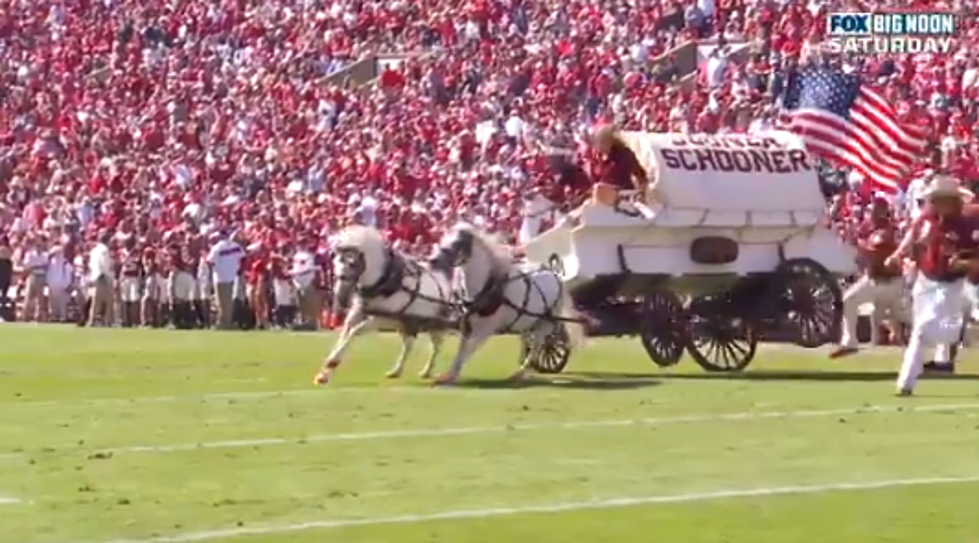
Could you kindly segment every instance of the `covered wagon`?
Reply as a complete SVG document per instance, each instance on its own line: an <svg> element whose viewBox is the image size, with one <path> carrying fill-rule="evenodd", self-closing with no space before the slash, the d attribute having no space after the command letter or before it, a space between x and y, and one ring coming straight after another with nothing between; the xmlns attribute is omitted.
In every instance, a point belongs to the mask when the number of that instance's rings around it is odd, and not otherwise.
<svg viewBox="0 0 979 543"><path fill-rule="evenodd" d="M715 371L741 370L749 364L764 332L777 326L790 329L795 344L811 348L834 340L841 316L840 278L855 272L855 250L825 226L826 205L816 171L797 136L777 131L763 136L737 135L717 136L626 132L619 135L648 171L651 182L648 194L633 198L599 194L549 230L530 240L525 247L528 261L558 269L588 322L591 335L638 335L652 360L663 367L676 364L686 350L704 369Z"/></svg>

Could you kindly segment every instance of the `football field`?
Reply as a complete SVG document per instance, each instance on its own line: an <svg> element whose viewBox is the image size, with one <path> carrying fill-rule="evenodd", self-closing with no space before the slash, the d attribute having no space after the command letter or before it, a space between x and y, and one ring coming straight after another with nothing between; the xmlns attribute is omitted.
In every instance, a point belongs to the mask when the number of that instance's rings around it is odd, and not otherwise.
<svg viewBox="0 0 979 543"><path fill-rule="evenodd" d="M427 355L427 338L421 338L402 380L382 377L399 349L396 335L361 337L328 387L314 388L310 381L332 343L332 335L267 332L243 333L92 329L0 324L0 541L7 543L319 543L569 543L590 542L762 543L975 542L979 526L979 357L966 352L959 376L923 380L914 399L892 396L899 351L881 349L841 361L827 361L824 350L766 346L745 375L707 375L688 359L667 371L650 364L637 339L595 340L574 355L565 375L538 377L517 387L500 381L516 367L517 340L496 338L470 362L460 386L434 389L414 376ZM456 345L450 341L438 364L444 368Z"/></svg>

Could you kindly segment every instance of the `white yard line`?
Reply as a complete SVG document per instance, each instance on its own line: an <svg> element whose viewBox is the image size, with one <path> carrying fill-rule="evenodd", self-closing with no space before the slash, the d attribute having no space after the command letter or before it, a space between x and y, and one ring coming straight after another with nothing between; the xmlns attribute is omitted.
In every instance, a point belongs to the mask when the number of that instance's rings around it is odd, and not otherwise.
<svg viewBox="0 0 979 543"><path fill-rule="evenodd" d="M516 392L521 389L504 389L482 390L455 388L434 389L423 384L416 386L378 386L374 385L356 386L348 386L261 391L248 391L178 395L142 396L123 398L72 398L61 400L42 400L6 401L0 402L1 408L38 407L62 407L72 405L95 405L104 404L109 405L151 403L161 403L192 400L210 401L215 400L241 400L299 396L345 394L409 393L444 393L465 396L491 397ZM655 379L652 374L650 379Z"/></svg>
<svg viewBox="0 0 979 543"><path fill-rule="evenodd" d="M670 416L647 418L621 419L487 426L417 429L365 432L322 434L296 438L263 438L176 444L145 445L102 449L103 453L165 453L206 449L222 449L302 444L311 443L450 436L548 430L563 430L640 425L658 425L748 421L769 419L825 417L860 414L911 412L951 412L979 410L979 402L958 404L937 404L921 406L903 405L865 406L824 410L756 411Z"/></svg>
<svg viewBox="0 0 979 543"><path fill-rule="evenodd" d="M0 495L0 506L5 505L13 505L17 504L22 503L22 500L13 497Z"/></svg>
<svg viewBox="0 0 979 543"><path fill-rule="evenodd" d="M320 520L301 523L249 526L222 530L187 532L166 536L138 539L105 541L99 543L187 543L254 536L285 534L303 531L358 527L491 518L515 515L557 513L648 505L664 505L734 499L795 495L812 495L836 492L850 492L933 485L967 484L979 482L979 474L956 477L944 477L892 479L864 482L834 482L816 485L763 487L759 488L725 489L703 492L631 497L617 497L578 502L564 502L513 507L455 510L426 514L383 516L355 519Z"/></svg>

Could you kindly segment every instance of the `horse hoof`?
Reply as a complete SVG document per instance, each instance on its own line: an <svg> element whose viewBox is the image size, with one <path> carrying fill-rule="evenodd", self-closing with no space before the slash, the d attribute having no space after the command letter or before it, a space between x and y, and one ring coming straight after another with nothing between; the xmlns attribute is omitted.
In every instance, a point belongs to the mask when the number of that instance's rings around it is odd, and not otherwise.
<svg viewBox="0 0 979 543"><path fill-rule="evenodd" d="M525 372L522 370L511 375L508 379L508 381L513 382L519 382L524 380L525 376Z"/></svg>
<svg viewBox="0 0 979 543"><path fill-rule="evenodd" d="M319 386L328 384L329 380L329 374L326 372L320 372L314 377L313 384Z"/></svg>
<svg viewBox="0 0 979 543"><path fill-rule="evenodd" d="M450 386L456 384L456 376L443 375L436 378L433 382L433 386Z"/></svg>
<svg viewBox="0 0 979 543"><path fill-rule="evenodd" d="M431 378L431 372L430 370L428 371L423 371L418 374L419 378L423 379L427 379L426 380Z"/></svg>
<svg viewBox="0 0 979 543"><path fill-rule="evenodd" d="M402 370L391 370L385 374L388 379L395 379L400 378L402 374Z"/></svg>

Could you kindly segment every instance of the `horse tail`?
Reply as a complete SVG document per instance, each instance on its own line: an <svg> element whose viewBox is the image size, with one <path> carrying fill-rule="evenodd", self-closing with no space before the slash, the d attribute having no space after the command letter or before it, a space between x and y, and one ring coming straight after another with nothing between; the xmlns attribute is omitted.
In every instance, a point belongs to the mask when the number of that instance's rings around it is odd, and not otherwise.
<svg viewBox="0 0 979 543"><path fill-rule="evenodd" d="M561 282L561 294L557 303L558 316L567 331L569 343L572 348L580 348L585 346L585 331L581 316L574 306L574 302L569 292ZM560 277L556 276L559 282L561 281Z"/></svg>

